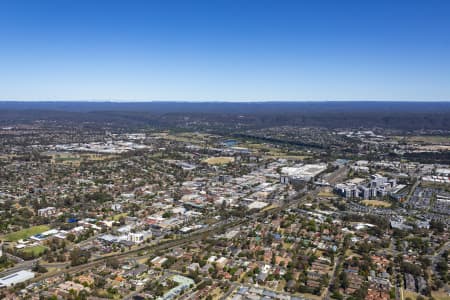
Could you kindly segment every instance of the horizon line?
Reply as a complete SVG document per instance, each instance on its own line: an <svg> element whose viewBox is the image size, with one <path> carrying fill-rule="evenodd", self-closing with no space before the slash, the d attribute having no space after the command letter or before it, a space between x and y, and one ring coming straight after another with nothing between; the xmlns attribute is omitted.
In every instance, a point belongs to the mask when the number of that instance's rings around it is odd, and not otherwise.
<svg viewBox="0 0 450 300"><path fill-rule="evenodd" d="M167 100L144 100L102 99L86 99L68 100L62 99L58 100L34 99L25 100L11 99L0 99L0 103L18 103L22 102L29 103L44 103L42 102L51 103L77 102L94 103L119 103L117 104L126 103L175 103L299 103L342 102L415 102L431 102L435 103L442 102L450 102L450 99L446 100L419 100L415 99L407 100L396 100L378 99L340 100L336 99L326 100L255 100L183 100L179 99Z"/></svg>

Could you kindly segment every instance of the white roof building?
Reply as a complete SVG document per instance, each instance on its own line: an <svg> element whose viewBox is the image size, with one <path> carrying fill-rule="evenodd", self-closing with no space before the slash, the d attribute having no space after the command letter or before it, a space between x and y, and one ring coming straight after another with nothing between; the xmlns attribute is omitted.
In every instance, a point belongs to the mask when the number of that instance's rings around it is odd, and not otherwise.
<svg viewBox="0 0 450 300"><path fill-rule="evenodd" d="M0 288L3 287L8 287L14 285L18 283L24 282L35 277L34 273L28 270L22 270L20 271L19 271L1 278L0 279Z"/></svg>

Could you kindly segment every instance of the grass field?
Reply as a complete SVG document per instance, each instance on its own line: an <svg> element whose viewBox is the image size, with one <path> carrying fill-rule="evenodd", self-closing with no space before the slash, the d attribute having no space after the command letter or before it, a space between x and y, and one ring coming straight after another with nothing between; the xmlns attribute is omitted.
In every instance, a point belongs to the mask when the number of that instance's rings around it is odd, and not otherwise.
<svg viewBox="0 0 450 300"><path fill-rule="evenodd" d="M266 156L271 158L278 159L298 160L302 160L312 157L301 152L289 152L285 151L282 149L274 147L268 144L250 143L247 142L242 144L244 148L245 147L252 150L260 151L264 152Z"/></svg>
<svg viewBox="0 0 450 300"><path fill-rule="evenodd" d="M211 157L206 159L203 161L210 165L220 165L229 163L234 161L234 158L232 157Z"/></svg>
<svg viewBox="0 0 450 300"><path fill-rule="evenodd" d="M375 200L363 200L362 203L367 206L384 207L386 208L391 206L391 203L385 201Z"/></svg>
<svg viewBox="0 0 450 300"><path fill-rule="evenodd" d="M161 135L164 139L180 142L185 143L191 143L199 145L204 145L205 143L206 142L210 140L210 136L206 134L184 132L186 133L176 133Z"/></svg>
<svg viewBox="0 0 450 300"><path fill-rule="evenodd" d="M19 231L10 233L1 237L2 240L11 241L13 242L22 239L28 238L32 236L46 231L50 229L50 227L46 225L40 225L38 226L34 226L29 228L23 229Z"/></svg>
<svg viewBox="0 0 450 300"><path fill-rule="evenodd" d="M47 248L46 247L41 245L36 245L38 246L29 247L24 249L23 252L28 253L33 253L34 258L35 257L39 256L44 253Z"/></svg>

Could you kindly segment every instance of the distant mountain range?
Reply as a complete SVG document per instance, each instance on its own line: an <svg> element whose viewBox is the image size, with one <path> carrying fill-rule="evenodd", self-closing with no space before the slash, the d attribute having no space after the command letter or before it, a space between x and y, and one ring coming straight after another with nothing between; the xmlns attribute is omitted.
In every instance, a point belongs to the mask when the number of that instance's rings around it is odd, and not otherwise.
<svg viewBox="0 0 450 300"><path fill-rule="evenodd" d="M0 123L32 122L38 120L50 120L76 122L89 122L112 123L118 125L132 125L136 126L149 125L185 127L186 123L213 124L217 127L241 124L245 127L256 128L285 125L304 126L319 126L333 128L377 127L410 130L426 129L441 130L450 130L450 102L421 102L355 101L293 102L185 102L181 101L149 102L98 102L76 101L46 101L38 102L0 101Z"/></svg>
<svg viewBox="0 0 450 300"><path fill-rule="evenodd" d="M450 111L450 102L390 101L307 101L293 102L283 101L261 102L205 102L171 101L133 102L72 101L0 101L0 110L50 110L74 112L109 111L144 111L158 114L171 113L181 113L185 112L194 113L249 113L253 114L282 113L286 112L290 113L303 112L346 112L350 111L357 112L367 111L388 112L429 112Z"/></svg>

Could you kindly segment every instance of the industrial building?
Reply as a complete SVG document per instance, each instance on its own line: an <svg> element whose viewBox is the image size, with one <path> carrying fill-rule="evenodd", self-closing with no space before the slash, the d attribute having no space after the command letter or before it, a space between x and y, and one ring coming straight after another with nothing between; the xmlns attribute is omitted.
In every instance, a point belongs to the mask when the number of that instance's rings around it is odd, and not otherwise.
<svg viewBox="0 0 450 300"><path fill-rule="evenodd" d="M34 273L28 270L22 270L6 276L2 278L0 278L0 288L12 286L19 283L24 282L31 279L35 277Z"/></svg>

